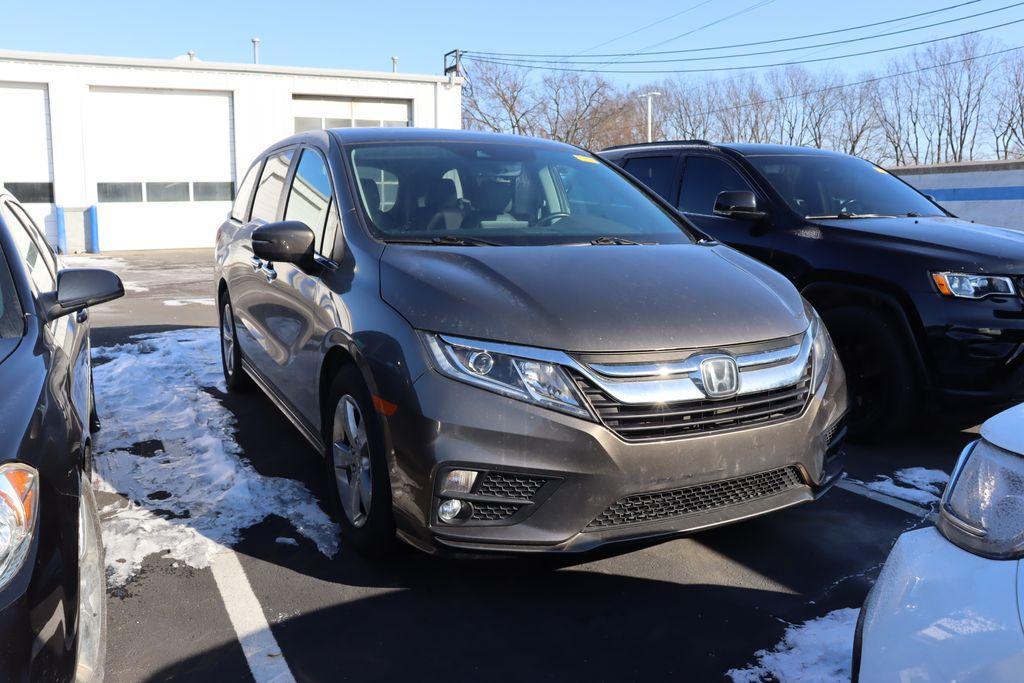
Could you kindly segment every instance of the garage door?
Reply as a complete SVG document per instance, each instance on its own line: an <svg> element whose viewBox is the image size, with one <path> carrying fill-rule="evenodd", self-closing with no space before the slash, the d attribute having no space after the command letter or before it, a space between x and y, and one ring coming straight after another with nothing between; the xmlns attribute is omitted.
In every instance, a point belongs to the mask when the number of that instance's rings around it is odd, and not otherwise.
<svg viewBox="0 0 1024 683"><path fill-rule="evenodd" d="M53 207L53 184L51 146L47 87L43 84L22 84L0 83L0 119L4 123L0 128L0 180L10 192L20 199L35 221L46 230L51 243L56 242L56 225Z"/></svg>
<svg viewBox="0 0 1024 683"><path fill-rule="evenodd" d="M233 195L233 153L232 102L230 93L158 89L91 88L86 133L89 182L93 185L98 204L99 246L104 250L212 247L216 229L228 213Z"/></svg>

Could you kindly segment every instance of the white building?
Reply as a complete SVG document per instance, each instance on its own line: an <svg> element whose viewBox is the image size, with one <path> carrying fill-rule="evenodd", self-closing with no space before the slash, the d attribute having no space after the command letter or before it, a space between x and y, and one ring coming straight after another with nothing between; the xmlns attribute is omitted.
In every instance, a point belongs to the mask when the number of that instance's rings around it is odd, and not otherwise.
<svg viewBox="0 0 1024 683"><path fill-rule="evenodd" d="M55 245L61 240L68 251L203 247L212 246L214 231L228 212L234 189L256 154L274 142L298 131L324 127L371 126L406 126L456 128L461 126L461 79L436 76L202 62L183 57L175 60L135 59L0 51L0 182L22 200Z"/></svg>
<svg viewBox="0 0 1024 683"><path fill-rule="evenodd" d="M979 161L894 168L890 170L923 193L933 196L937 202L959 217L981 224L1024 230L1024 161Z"/></svg>

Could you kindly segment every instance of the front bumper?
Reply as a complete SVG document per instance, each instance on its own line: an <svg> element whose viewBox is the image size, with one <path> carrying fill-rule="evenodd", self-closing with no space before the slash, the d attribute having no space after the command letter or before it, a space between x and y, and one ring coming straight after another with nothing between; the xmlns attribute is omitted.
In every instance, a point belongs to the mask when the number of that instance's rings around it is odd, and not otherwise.
<svg viewBox="0 0 1024 683"><path fill-rule="evenodd" d="M430 370L422 375L388 422L392 442L391 483L400 534L412 543L427 550L545 552L580 552L613 542L682 534L733 522L812 500L834 484L842 469L837 447L843 432L827 433L847 411L845 377L838 361L799 417L775 424L652 443L628 443L602 425L547 410L450 380ZM483 523L446 524L437 517L439 476L454 467L534 477L547 482L531 505L508 519ZM773 472L792 467L799 473L799 483L773 494L643 522L595 526L594 522L622 499L647 494L664 494Z"/></svg>
<svg viewBox="0 0 1024 683"><path fill-rule="evenodd" d="M858 627L854 657L854 670L862 681L981 681L993 683L1019 681L1024 667L1024 632L1020 621L1017 589L1019 562L986 559L963 550L946 540L933 526L904 534L899 538L865 604Z"/></svg>

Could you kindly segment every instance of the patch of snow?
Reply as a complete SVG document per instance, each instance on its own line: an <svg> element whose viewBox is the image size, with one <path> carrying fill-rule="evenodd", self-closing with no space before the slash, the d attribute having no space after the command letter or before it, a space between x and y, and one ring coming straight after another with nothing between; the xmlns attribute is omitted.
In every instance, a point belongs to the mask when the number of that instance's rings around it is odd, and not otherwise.
<svg viewBox="0 0 1024 683"><path fill-rule="evenodd" d="M289 537L279 537L275 539L276 543L284 545L296 546L300 545L296 539Z"/></svg>
<svg viewBox="0 0 1024 683"><path fill-rule="evenodd" d="M898 470L894 473L895 478L906 485L940 496L945 486L949 481L950 475L941 470L917 467Z"/></svg>
<svg viewBox="0 0 1024 683"><path fill-rule="evenodd" d="M209 306L214 306L216 301L211 297L204 297L202 298L174 299L169 299L162 302L166 306L179 307L191 304Z"/></svg>
<svg viewBox="0 0 1024 683"><path fill-rule="evenodd" d="M787 628L781 641L771 650L762 650L755 653L756 664L747 668L730 670L726 675L735 683L759 683L765 681L777 681L784 683L803 681L827 682L832 681L849 681L851 676L853 642L859 610L851 607L834 611L822 617Z"/></svg>
<svg viewBox="0 0 1024 683"><path fill-rule="evenodd" d="M944 486L949 481L949 475L941 470L914 467L897 470L892 477L880 475L877 481L863 483L866 487L884 494L921 505L927 506L938 503Z"/></svg>
<svg viewBox="0 0 1024 683"><path fill-rule="evenodd" d="M114 269L126 266L126 262L123 259L115 257L104 257L80 255L62 255L60 258L64 266L71 268L91 268Z"/></svg>
<svg viewBox="0 0 1024 683"><path fill-rule="evenodd" d="M323 554L331 557L338 551L338 529L303 484L294 480L261 476L246 459L234 437L234 416L204 388L224 389L220 366L218 330L206 328L135 336L132 343L95 349L94 354L109 361L94 367L97 404L105 426L96 436L94 481L98 489L119 493L128 499L106 506L101 512L109 585L119 587L139 572L145 557L157 554L199 569L207 566L218 551L239 541L241 531L274 514L290 521L298 533L312 540Z"/></svg>

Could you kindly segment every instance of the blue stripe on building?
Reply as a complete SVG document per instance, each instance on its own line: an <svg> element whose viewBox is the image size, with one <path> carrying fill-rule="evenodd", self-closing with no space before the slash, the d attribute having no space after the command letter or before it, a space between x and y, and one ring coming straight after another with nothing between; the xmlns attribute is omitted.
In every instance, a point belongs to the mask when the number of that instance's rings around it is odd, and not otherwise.
<svg viewBox="0 0 1024 683"><path fill-rule="evenodd" d="M937 201L987 201L1010 200L1024 200L1024 186L1006 186L1002 187L952 188L919 189L922 193L933 196Z"/></svg>

